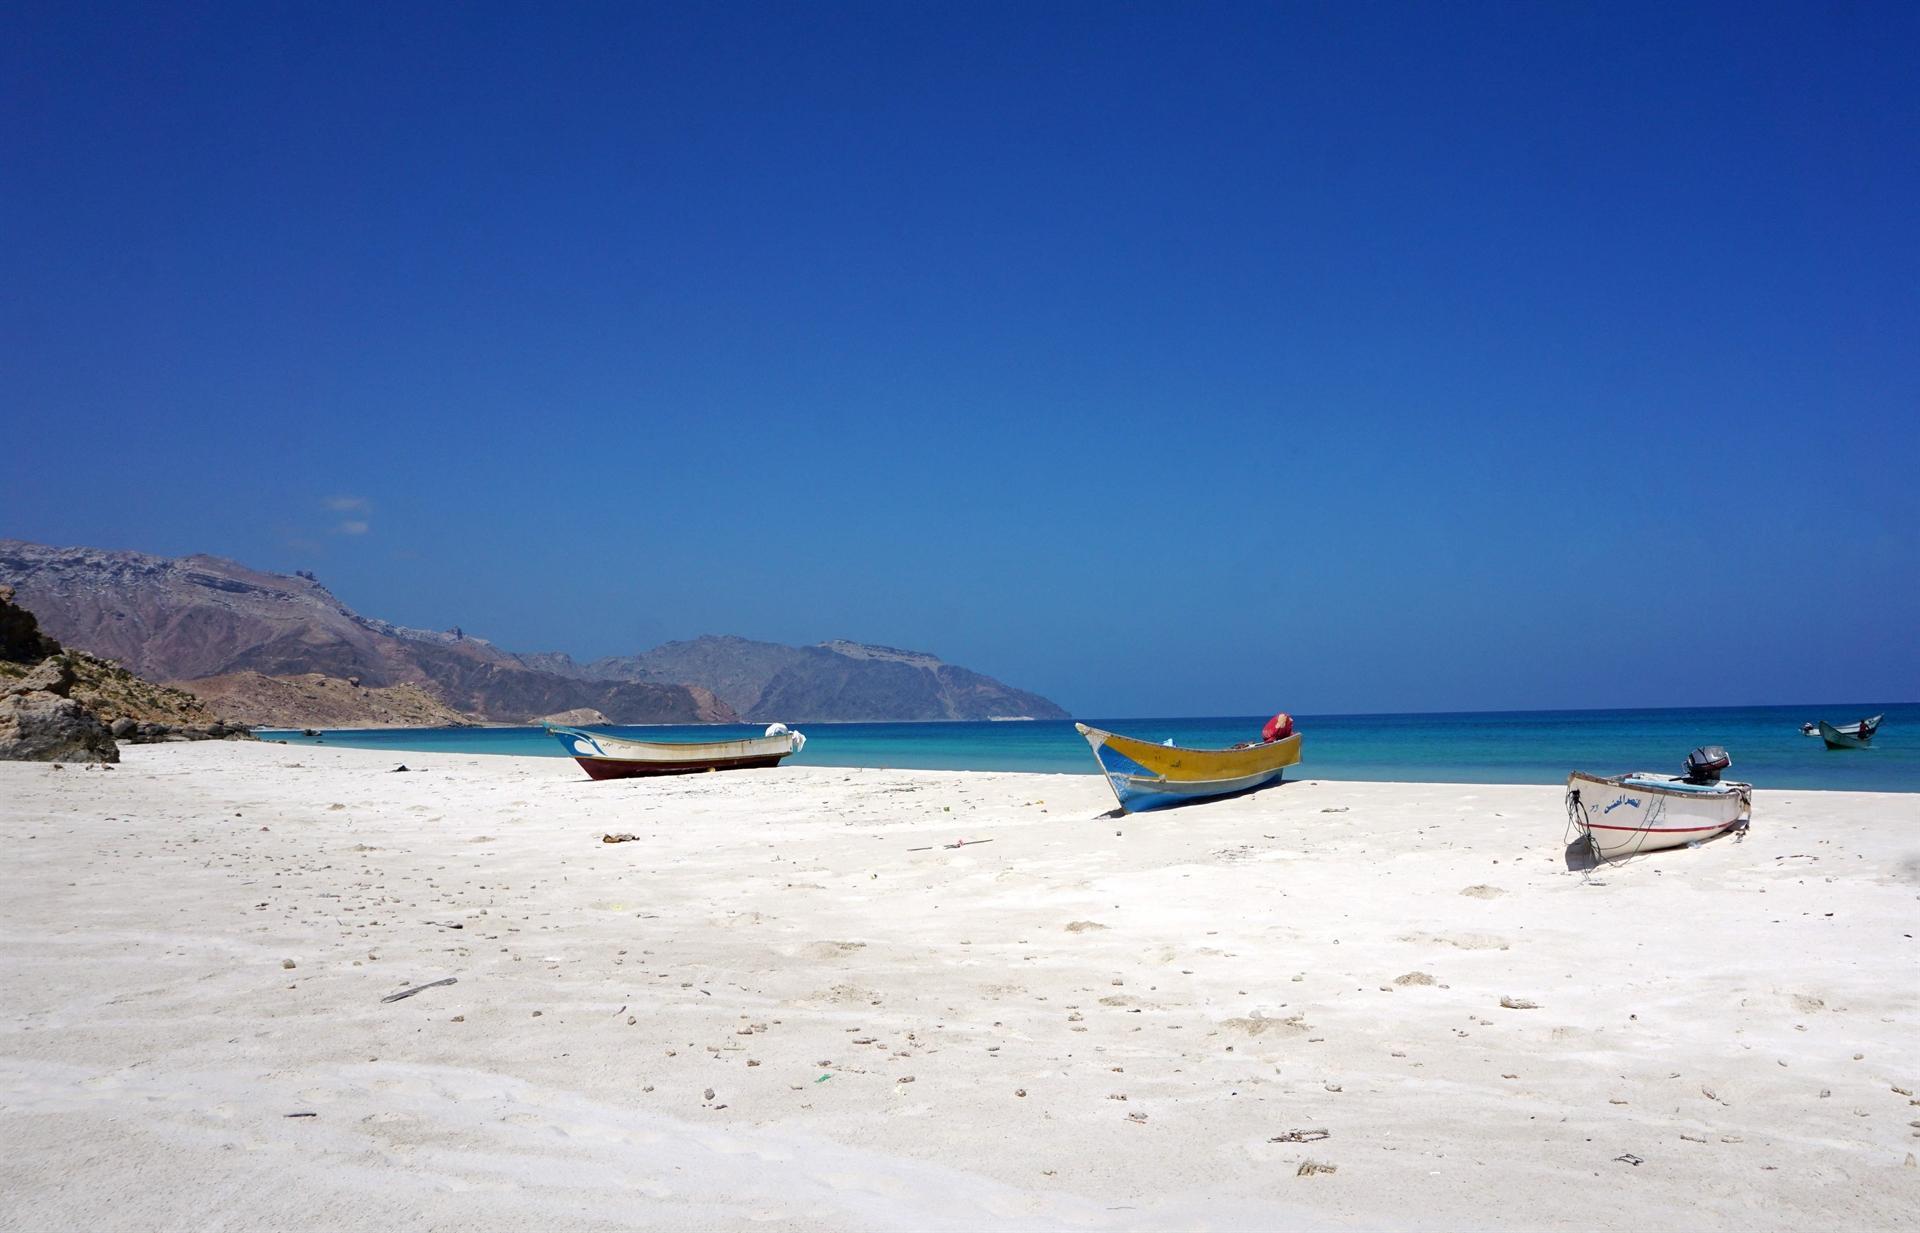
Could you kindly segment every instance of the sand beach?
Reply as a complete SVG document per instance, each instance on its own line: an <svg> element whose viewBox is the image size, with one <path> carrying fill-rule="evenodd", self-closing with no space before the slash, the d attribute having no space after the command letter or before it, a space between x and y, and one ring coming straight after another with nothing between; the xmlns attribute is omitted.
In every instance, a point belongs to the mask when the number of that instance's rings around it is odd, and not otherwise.
<svg viewBox="0 0 1920 1233"><path fill-rule="evenodd" d="M0 763L0 1226L9 1229L564 1229L1913 1228L1920 1201L1920 795L1762 790L1751 832L1591 871L1570 869L1559 787L1300 782L1163 815L1119 816L1097 777L818 768L592 783L567 760L425 754L305 747L217 743L129 747L117 768Z"/></svg>

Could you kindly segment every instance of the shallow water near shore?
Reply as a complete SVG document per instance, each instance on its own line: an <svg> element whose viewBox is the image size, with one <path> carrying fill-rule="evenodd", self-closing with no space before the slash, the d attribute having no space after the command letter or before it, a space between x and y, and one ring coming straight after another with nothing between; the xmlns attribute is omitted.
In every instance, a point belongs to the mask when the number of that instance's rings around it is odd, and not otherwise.
<svg viewBox="0 0 1920 1233"><path fill-rule="evenodd" d="M1735 758L1731 776L1764 788L1920 792L1920 704L1850 703L1798 706L1370 715L1300 716L1304 761L1289 777L1343 780L1539 784L1562 782L1572 769L1604 773L1645 770L1677 773L1688 750L1703 744L1722 744ZM790 764L911 769L1095 773L1088 746L1068 721L804 724L807 746ZM410 752L565 756L558 743L539 727L336 730L309 738L297 732L261 730L264 739ZM1264 717L1087 719L1090 724L1146 739L1202 748L1256 738ZM1842 723L1884 713L1880 734L1866 750L1833 750L1799 732L1800 724L1819 719ZM602 729L644 740L698 742L759 733L764 725L612 726Z"/></svg>

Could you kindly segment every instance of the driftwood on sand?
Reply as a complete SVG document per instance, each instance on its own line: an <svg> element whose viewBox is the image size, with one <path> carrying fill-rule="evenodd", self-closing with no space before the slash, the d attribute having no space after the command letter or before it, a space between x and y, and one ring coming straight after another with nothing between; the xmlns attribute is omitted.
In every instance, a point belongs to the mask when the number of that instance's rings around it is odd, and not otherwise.
<svg viewBox="0 0 1920 1233"><path fill-rule="evenodd" d="M441 986L453 985L458 982L456 977L449 977L400 991L382 998L382 1003L389 1003L408 998L425 990Z"/></svg>

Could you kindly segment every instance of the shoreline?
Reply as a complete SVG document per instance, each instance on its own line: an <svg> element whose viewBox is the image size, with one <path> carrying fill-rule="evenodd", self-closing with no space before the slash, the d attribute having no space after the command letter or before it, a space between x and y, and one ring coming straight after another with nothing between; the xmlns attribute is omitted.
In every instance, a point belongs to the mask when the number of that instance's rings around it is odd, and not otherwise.
<svg viewBox="0 0 1920 1233"><path fill-rule="evenodd" d="M1550 720L1489 716L1433 720L1405 716L1391 721L1302 720L1303 761L1291 774L1344 782L1431 782L1564 785L1573 770L1604 776L1627 772L1674 773L1692 747L1722 745L1734 755L1728 777L1766 789L1920 792L1920 746L1913 741L1920 708L1889 711L1881 736L1870 750L1833 751L1799 732L1804 712L1790 709L1629 714L1593 713ZM847 766L1097 774L1095 762L1070 720L1016 723L931 721L911 723L790 723L811 739L789 766ZM327 730L322 744L383 749L403 758L413 752L553 755L560 748L536 726L507 725L480 728ZM1254 720L1112 719L1092 716L1087 722L1107 730L1190 748L1223 748L1259 732ZM758 725L612 725L608 730L642 741L702 741L765 730ZM267 740L305 741L296 731L261 730Z"/></svg>
<svg viewBox="0 0 1920 1233"><path fill-rule="evenodd" d="M1490 1227L1900 1227L1920 1198L1911 1098L1920 1070L1916 943L1920 802L1911 793L1760 790L1751 832L1580 873L1566 869L1560 787L1302 780L1203 806L1121 818L1096 775L821 767L590 783L564 758L422 752L395 775L393 751L266 743L133 747L116 771L0 763L0 923L13 943L0 958L0 1180L24 1225L148 1226L204 1220L293 1223L323 1205L338 1227L668 1224L697 1227ZM449 976L458 982L388 1004L385 995Z"/></svg>

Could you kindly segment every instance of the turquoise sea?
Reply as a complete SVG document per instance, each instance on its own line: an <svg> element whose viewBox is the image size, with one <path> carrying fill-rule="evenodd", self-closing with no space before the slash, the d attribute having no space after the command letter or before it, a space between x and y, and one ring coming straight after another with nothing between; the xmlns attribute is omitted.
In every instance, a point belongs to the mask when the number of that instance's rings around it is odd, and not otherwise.
<svg viewBox="0 0 1920 1233"><path fill-rule="evenodd" d="M1643 770L1677 773L1688 750L1700 744L1722 744L1735 759L1731 775L1762 787L1920 792L1920 704L1853 703L1783 707L1300 716L1304 759L1291 778L1544 784L1562 782L1571 769L1603 773ZM1094 761L1085 742L1066 721L1025 722L796 724L808 737L807 746L790 764L838 766L1094 773ZM401 752L565 756L557 742L537 727L327 731L315 739L295 732L261 731L264 738ZM1250 717L1086 719L1088 723L1136 737L1191 746L1220 746L1257 737L1264 716ZM1870 749L1834 751L1798 732L1801 723L1821 718L1840 724L1883 712L1886 718ZM762 726L610 727L609 731L647 741L708 740L760 733Z"/></svg>

